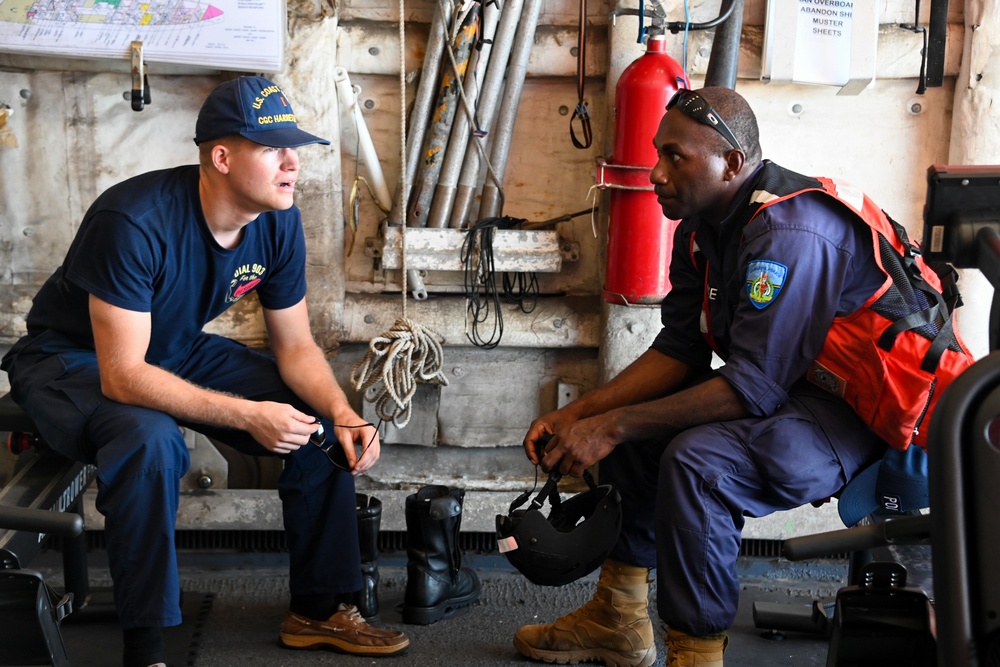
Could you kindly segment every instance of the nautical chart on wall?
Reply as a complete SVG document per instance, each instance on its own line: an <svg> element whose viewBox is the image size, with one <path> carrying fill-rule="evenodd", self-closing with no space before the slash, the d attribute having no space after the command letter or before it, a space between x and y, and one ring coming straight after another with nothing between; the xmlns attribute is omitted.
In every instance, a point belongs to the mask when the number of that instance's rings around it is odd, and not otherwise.
<svg viewBox="0 0 1000 667"><path fill-rule="evenodd" d="M149 62L165 62L225 69L268 72L281 70L285 32L285 2L276 0L0 0L0 51L87 58L130 58L130 44L137 40L143 43L144 59Z"/></svg>

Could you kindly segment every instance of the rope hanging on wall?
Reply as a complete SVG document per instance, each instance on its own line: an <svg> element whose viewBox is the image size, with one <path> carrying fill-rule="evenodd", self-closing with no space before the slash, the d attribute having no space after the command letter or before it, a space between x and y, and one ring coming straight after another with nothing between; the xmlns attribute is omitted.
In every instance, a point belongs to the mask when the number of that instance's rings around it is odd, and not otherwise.
<svg viewBox="0 0 1000 667"><path fill-rule="evenodd" d="M404 317L399 319L389 331L371 341L368 352L353 368L351 378L356 389L364 394L369 388L381 382L383 387L371 401L379 417L385 420L390 420L400 429L411 420L412 400L418 381L439 383L447 386L447 380L441 371L443 353L441 345L436 334L417 323Z"/></svg>
<svg viewBox="0 0 1000 667"><path fill-rule="evenodd" d="M373 404L377 415L385 421L390 421L398 428L404 428L409 422L412 412L412 400L418 381L435 382L447 387L448 381L441 369L443 363L442 336L407 318L406 222L401 225L402 315L389 331L371 340L367 353L352 368L350 378L355 389L367 400ZM402 210L406 212L409 187L406 165L406 110L405 23L404 0L399 1L400 104L401 184ZM381 388L369 398L366 391L381 383Z"/></svg>

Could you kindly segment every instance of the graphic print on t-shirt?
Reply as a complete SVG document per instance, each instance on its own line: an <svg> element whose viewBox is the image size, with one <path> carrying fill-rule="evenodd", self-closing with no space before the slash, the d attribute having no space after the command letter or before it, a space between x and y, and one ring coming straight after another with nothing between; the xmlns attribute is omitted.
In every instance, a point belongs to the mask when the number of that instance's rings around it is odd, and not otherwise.
<svg viewBox="0 0 1000 667"><path fill-rule="evenodd" d="M267 267L254 263L252 264L244 264L238 267L235 271L229 287L229 291L226 298L227 303L234 303L253 290L261 281Z"/></svg>

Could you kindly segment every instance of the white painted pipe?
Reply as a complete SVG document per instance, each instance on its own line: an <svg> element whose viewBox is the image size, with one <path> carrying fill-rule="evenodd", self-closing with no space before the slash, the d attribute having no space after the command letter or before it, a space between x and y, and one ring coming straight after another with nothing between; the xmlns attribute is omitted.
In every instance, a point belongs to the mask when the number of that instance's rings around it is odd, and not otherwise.
<svg viewBox="0 0 1000 667"><path fill-rule="evenodd" d="M359 87L352 86L346 68L338 66L334 70L334 78L341 110L350 114L353 118L358 138L358 149L361 160L361 169L366 180L370 186L379 206L385 211L389 211L392 206L392 198L386 183L378 157L369 131L358 104Z"/></svg>

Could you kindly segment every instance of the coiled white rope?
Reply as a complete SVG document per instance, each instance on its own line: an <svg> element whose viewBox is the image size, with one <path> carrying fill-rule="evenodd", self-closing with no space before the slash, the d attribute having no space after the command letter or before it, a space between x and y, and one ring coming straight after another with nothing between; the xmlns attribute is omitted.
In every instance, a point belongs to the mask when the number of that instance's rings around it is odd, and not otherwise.
<svg viewBox="0 0 1000 667"><path fill-rule="evenodd" d="M407 301L406 230L405 215L407 207L408 184L406 166L406 66L405 59L404 0L399 1L400 97L401 189L403 220L401 233L402 315L388 332L370 341L368 351L353 367L350 376L354 388L367 400L373 404L377 415L385 421L390 421L399 429L407 426L412 414L412 401L418 381L434 382L447 387L448 381L441 369L443 362L442 337L407 317ZM369 397L366 390L381 383L381 388L375 395Z"/></svg>
<svg viewBox="0 0 1000 667"><path fill-rule="evenodd" d="M369 388L381 382L382 389L372 402L377 415L385 421L390 421L398 428L403 428L409 422L412 412L412 400L418 381L438 383L446 387L449 382L441 370L443 359L443 350L436 334L408 318L400 318L389 331L371 341L368 352L352 369L351 379L356 389L364 395Z"/></svg>

